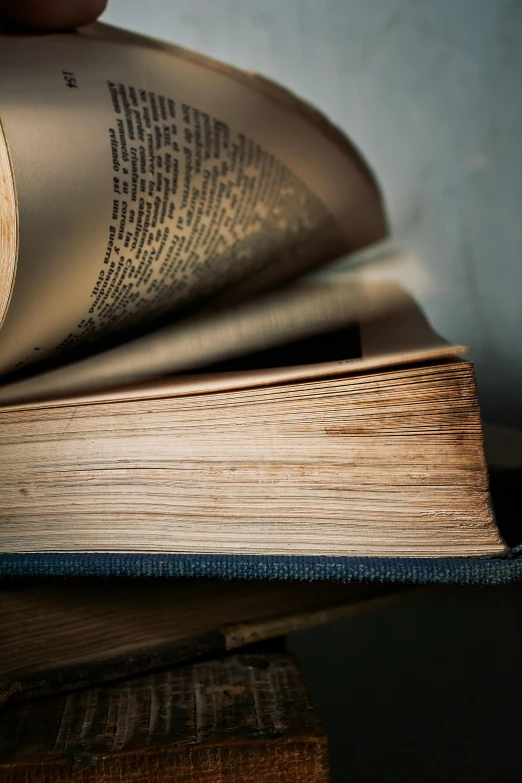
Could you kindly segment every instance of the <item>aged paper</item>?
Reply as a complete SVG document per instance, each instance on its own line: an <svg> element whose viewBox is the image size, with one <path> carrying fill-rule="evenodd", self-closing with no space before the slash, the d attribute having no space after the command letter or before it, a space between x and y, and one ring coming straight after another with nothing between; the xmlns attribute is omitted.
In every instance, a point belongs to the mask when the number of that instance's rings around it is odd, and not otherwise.
<svg viewBox="0 0 522 783"><path fill-rule="evenodd" d="M164 375L183 372L262 349L341 327L347 324L377 316L392 309L402 294L388 285L366 284L359 274L352 274L339 281L310 279L293 283L278 291L260 296L238 305L212 310L178 321L167 327L102 353L0 388L0 402L16 399L81 393L118 387Z"/></svg>
<svg viewBox="0 0 522 783"><path fill-rule="evenodd" d="M0 334L0 374L44 358L56 357L105 334L119 333L149 320L174 317L182 309L225 291L252 289L252 280L267 283L336 257L342 252L380 238L385 229L380 198L372 178L353 149L299 102L266 82L193 55L134 36L121 35L99 25L78 34L9 37L1 40L0 68L10 76L0 82L0 109L18 198L19 248L14 292Z"/></svg>
<svg viewBox="0 0 522 783"><path fill-rule="evenodd" d="M183 395L223 389L270 385L288 381L348 374L391 366L451 357L467 351L465 347L452 345L434 332L419 308L403 289L388 282L378 285L374 280L369 285L362 274L353 273L339 280L311 279L287 287L284 291L262 297L248 304L192 318L94 357L0 388L0 406L14 406L60 404ZM208 374L174 375L214 362L313 334L320 334L354 322L360 323L361 356L357 358L339 356L338 360L279 368Z"/></svg>

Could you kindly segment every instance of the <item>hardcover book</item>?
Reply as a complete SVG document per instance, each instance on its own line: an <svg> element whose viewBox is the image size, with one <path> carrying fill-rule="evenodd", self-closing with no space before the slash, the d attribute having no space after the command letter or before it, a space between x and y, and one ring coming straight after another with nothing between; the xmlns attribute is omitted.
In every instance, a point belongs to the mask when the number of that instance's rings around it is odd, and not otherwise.
<svg viewBox="0 0 522 783"><path fill-rule="evenodd" d="M236 655L124 681L116 684L38 700L26 705L15 706L0 713L0 778L7 783L59 781L63 783L106 782L162 783L172 780L181 783L272 783L283 780L298 780L304 783L327 783L329 776L327 740L322 724L310 701L302 675L293 659L283 654Z"/></svg>
<svg viewBox="0 0 522 783"><path fill-rule="evenodd" d="M373 585L350 585L328 582L253 580L239 586L232 580L141 580L93 578L89 579L10 581L0 587L0 636L2 643L0 666L0 704L88 686L168 667L198 658L218 657L228 651L257 644L302 629L381 608L399 600L423 594L424 590L397 586Z"/></svg>
<svg viewBox="0 0 522 783"><path fill-rule="evenodd" d="M318 277L310 272L385 238L386 220L376 181L354 147L316 111L273 83L172 46L95 24L75 33L2 38L0 66L9 76L0 83L1 242L0 247L0 486L0 566L4 574L74 573L195 575L399 580L464 579L515 578L520 564L500 531L491 504L473 365L459 358L465 348L448 344L434 333L378 256L357 256L343 276Z"/></svg>

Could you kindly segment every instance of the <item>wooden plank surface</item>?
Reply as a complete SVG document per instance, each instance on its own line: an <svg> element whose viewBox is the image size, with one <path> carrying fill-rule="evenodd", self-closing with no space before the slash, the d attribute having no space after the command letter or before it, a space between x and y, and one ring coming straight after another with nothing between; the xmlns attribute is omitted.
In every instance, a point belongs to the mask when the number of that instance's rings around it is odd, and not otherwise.
<svg viewBox="0 0 522 783"><path fill-rule="evenodd" d="M230 656L105 686L34 701L8 708L0 713L0 780L4 783L74 783L88 781L99 783L168 783L216 783L252 781L259 783L318 783L329 780L326 739L323 728L309 700L301 674L290 656L281 654Z"/></svg>

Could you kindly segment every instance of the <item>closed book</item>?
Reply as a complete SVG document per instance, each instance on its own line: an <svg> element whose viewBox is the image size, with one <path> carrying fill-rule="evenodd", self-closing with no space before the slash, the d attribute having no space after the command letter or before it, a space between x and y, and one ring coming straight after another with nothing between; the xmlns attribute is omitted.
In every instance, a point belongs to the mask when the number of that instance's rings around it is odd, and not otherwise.
<svg viewBox="0 0 522 783"><path fill-rule="evenodd" d="M203 657L216 657L229 651L281 636L291 632L380 608L403 598L417 595L418 590L382 585L346 585L337 583L264 580L252 580L241 585L232 580L187 579L163 580L76 578L67 580L11 580L0 583L0 636L2 643L0 666L0 703L31 699L50 693L71 690L172 666Z"/></svg>
<svg viewBox="0 0 522 783"><path fill-rule="evenodd" d="M321 722L309 699L301 673L289 655L247 655L237 655L65 695L37 700L28 704L13 707L0 713L0 778L7 783L42 783L53 779L61 783L100 782L163 783L169 779L185 783L273 783L298 779L304 783L326 783L329 779L327 740Z"/></svg>

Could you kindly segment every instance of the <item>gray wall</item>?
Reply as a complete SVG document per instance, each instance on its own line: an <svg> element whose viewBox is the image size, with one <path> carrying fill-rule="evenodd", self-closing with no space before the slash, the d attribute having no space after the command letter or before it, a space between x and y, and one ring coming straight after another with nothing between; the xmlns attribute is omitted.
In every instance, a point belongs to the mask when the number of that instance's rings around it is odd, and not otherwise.
<svg viewBox="0 0 522 783"><path fill-rule="evenodd" d="M105 21L164 38L275 78L321 108L355 141L375 169L384 191L395 234L415 255L434 281L434 290L421 296L433 325L449 339L472 346L484 409L490 420L522 426L522 252L522 99L522 2L518 0L146 0L109 0Z"/></svg>

